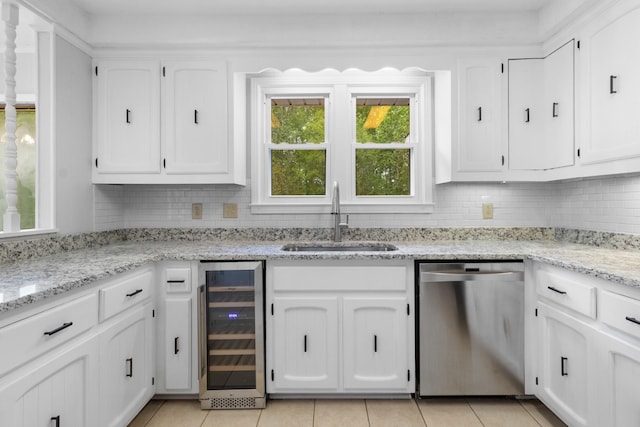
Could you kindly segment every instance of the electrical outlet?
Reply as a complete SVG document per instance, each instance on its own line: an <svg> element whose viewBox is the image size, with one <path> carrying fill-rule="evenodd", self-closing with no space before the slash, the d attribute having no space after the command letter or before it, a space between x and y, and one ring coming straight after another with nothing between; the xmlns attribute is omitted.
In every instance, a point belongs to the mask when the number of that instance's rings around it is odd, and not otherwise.
<svg viewBox="0 0 640 427"><path fill-rule="evenodd" d="M482 206L482 215L483 219L493 219L493 203L483 203Z"/></svg>
<svg viewBox="0 0 640 427"><path fill-rule="evenodd" d="M230 204L225 203L224 205L223 203L223 218L238 218L238 208L236 203L228 203Z"/></svg>
<svg viewBox="0 0 640 427"><path fill-rule="evenodd" d="M192 203L192 219L202 219L203 215L203 207L202 203Z"/></svg>

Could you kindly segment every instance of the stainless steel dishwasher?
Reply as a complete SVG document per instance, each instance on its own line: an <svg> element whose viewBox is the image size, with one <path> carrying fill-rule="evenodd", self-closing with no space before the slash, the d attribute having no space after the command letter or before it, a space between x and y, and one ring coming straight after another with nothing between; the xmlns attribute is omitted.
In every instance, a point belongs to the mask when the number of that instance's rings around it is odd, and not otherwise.
<svg viewBox="0 0 640 427"><path fill-rule="evenodd" d="M444 263L419 262L418 299L419 369L418 395L423 396L485 396L494 395L515 396L524 394L524 266L522 262L458 262Z"/></svg>

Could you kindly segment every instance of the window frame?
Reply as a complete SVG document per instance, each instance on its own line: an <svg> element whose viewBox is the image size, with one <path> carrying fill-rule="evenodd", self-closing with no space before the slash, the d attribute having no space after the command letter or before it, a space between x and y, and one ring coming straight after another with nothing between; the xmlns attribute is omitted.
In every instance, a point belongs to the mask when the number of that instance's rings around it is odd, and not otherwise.
<svg viewBox="0 0 640 427"><path fill-rule="evenodd" d="M433 185L432 162L433 134L433 98L432 94L433 76L425 71L386 71L370 72L358 71L305 73L298 70L293 73L285 72L267 76L255 75L250 77L250 88L249 101L251 112L250 116L252 173L251 213L305 213L314 214L331 212L331 190L334 181L338 181L340 186L341 204L347 213L433 213L432 189ZM271 196L270 145L281 149L284 144L270 144L271 124L271 98L318 97L322 94L326 96L325 117L326 181L325 195L319 196ZM411 194L407 196L355 196L355 165L356 149L382 149L411 149L411 155ZM383 98L409 98L411 107L410 126L410 140L404 143L370 144L356 142L356 99L372 97ZM320 143L292 144L291 149L319 149Z"/></svg>

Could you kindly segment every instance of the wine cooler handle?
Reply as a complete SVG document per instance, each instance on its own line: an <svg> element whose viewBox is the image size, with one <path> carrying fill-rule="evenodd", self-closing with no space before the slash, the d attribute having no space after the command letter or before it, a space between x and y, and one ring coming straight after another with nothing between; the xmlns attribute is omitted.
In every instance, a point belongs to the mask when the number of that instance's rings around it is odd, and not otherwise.
<svg viewBox="0 0 640 427"><path fill-rule="evenodd" d="M198 315L199 323L198 321L199 345L199 365L201 382L206 374L207 363L206 331L206 316L205 285L201 285L199 288L198 297Z"/></svg>

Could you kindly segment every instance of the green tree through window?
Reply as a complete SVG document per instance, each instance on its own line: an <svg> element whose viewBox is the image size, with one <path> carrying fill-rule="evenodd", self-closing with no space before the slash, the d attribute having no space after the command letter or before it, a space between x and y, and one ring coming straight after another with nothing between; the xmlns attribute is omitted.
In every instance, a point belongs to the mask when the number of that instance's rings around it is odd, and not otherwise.
<svg viewBox="0 0 640 427"><path fill-rule="evenodd" d="M36 159L37 155L36 146L36 112L34 107L17 108L16 136L17 154L17 169L18 199L17 208L20 214L20 223L21 229L34 229L36 224L36 205L35 201L36 191ZM0 215L4 215L7 207L6 196L5 159L6 145L5 114L4 106L0 110ZM3 228L3 221L0 220L0 232Z"/></svg>

